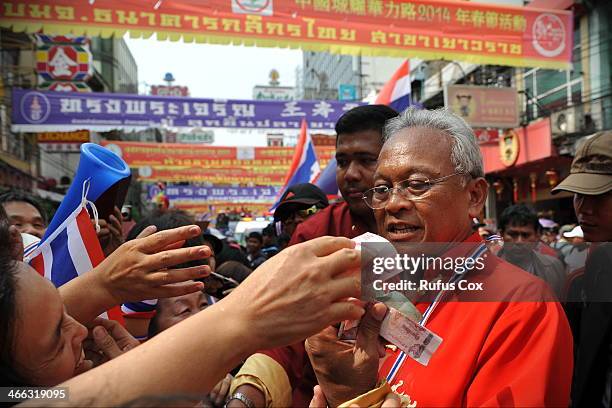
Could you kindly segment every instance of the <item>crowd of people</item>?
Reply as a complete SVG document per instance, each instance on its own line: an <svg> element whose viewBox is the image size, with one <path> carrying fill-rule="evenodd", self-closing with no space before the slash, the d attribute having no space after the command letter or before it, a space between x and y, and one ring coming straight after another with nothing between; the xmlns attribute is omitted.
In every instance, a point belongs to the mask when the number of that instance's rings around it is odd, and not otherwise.
<svg viewBox="0 0 612 408"><path fill-rule="evenodd" d="M482 218L488 189L480 150L471 128L461 118L445 110L409 110L399 113L384 105L366 105L349 110L336 122L336 178L342 199L331 203L321 189L309 183L287 187L274 213L274 220L260 232L249 232L243 245L224 234L201 228L190 214L174 209L154 212L134 221L128 208L99 221L98 237L106 258L98 267L56 288L23 262L24 249L43 237L49 217L36 199L25 193L10 191L0 196L0 349L2 386L69 386L71 405L276 407L373 406L612 406L612 277L610 273L612 229L612 132L601 132L588 138L576 153L569 176L552 190L573 192L576 224L560 227L525 204L508 205L495 221ZM352 239L369 231L393 243L463 243L470 251L487 250L483 270L470 272L467 279L496 289L499 298L485 302L464 302L459 292L439 292L445 301L413 300L422 325L443 339L427 366L416 361L378 336L388 308L384 303L360 302L361 259ZM354 343L338 339L337 322L361 319ZM122 304L124 324L98 317L105 311ZM219 215L216 220L225 233L230 216Z"/></svg>

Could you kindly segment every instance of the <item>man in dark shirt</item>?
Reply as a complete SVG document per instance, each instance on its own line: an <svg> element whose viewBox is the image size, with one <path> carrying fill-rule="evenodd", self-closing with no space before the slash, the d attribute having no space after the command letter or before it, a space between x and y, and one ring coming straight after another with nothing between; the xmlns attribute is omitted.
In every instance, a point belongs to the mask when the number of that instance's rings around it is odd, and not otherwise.
<svg viewBox="0 0 612 408"><path fill-rule="evenodd" d="M248 254L247 257L251 269L254 270L259 266L266 261L267 258L262 254L261 250L263 245L263 241L262 236L259 232L251 232L248 236L246 240L246 245Z"/></svg>
<svg viewBox="0 0 612 408"><path fill-rule="evenodd" d="M569 278L568 300L565 307L574 337L575 350L574 355L575 359L571 398L573 407L612 407L612 274L609 267L612 262L612 184L612 131L604 131L589 137L578 149L572 164L569 176L553 189L553 194L559 191L574 192L574 209L586 241L594 243L589 251L585 267L572 273Z"/></svg>
<svg viewBox="0 0 612 408"><path fill-rule="evenodd" d="M555 257L543 254L536 249L540 241L540 225L535 211L523 204L517 204L506 208L500 216L500 232L504 240L505 244L499 256L503 259L538 277L548 283L557 296L561 300L566 278L565 269L563 263Z"/></svg>

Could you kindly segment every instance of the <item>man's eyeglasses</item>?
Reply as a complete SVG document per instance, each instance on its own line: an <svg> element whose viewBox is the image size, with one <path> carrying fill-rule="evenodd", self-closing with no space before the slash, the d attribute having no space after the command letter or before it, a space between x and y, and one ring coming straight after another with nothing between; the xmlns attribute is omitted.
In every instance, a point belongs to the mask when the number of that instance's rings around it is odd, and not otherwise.
<svg viewBox="0 0 612 408"><path fill-rule="evenodd" d="M466 174L461 172L458 172L432 180L425 178L413 178L404 180L397 183L397 187L378 186L366 191L362 198L369 207L373 209L383 209L388 203L394 191L398 193L404 198L409 200L420 199L437 184L442 182L454 176Z"/></svg>

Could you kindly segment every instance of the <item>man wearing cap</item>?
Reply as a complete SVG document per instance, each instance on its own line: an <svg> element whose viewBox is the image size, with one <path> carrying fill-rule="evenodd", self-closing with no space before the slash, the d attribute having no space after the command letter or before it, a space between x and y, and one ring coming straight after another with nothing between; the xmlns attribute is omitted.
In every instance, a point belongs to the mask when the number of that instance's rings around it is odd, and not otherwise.
<svg viewBox="0 0 612 408"><path fill-rule="evenodd" d="M290 245L326 235L353 238L367 232L377 232L376 224L372 210L366 205L363 199L364 192L373 187L373 177L382 143L382 133L385 123L399 114L386 105L365 105L348 110L336 123L336 180L344 201L328 206L297 226L291 238ZM294 345L261 352L248 359L232 386L232 392L243 394L257 406L307 406L312 398L316 380L304 348L304 343L300 342ZM233 399L228 407L241 407L246 406L241 402Z"/></svg>
<svg viewBox="0 0 612 408"><path fill-rule="evenodd" d="M289 187L283 195L274 213L275 222L280 222L282 226L282 232L292 235L298 225L310 216L315 214L329 205L328 199L323 191L315 185L310 183L301 183Z"/></svg>
<svg viewBox="0 0 612 408"><path fill-rule="evenodd" d="M591 406L612 407L612 273L610 269L612 262L612 250L610 242L612 238L612 131L604 131L591 136L578 148L568 177L552 190L553 195L559 191L574 192L574 207L576 215L586 241L594 243L589 252L585 268L574 272L569 278L568 300L566 310L575 338L575 366L572 387L572 407Z"/></svg>
<svg viewBox="0 0 612 408"><path fill-rule="evenodd" d="M567 271L571 273L579 269L584 268L586 262L588 249L588 243L585 243L583 231L580 226L576 226L570 231L563 234L564 238L569 241L569 248L564 257L564 261L567 266Z"/></svg>

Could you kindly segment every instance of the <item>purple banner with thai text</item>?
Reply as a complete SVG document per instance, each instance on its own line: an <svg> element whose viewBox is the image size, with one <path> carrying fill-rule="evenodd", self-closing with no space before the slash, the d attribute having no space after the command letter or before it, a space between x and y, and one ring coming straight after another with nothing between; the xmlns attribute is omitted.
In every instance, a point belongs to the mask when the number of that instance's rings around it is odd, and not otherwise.
<svg viewBox="0 0 612 408"><path fill-rule="evenodd" d="M13 89L12 127L14 131L32 132L37 131L64 131L82 129L105 131L113 129L142 129L158 127L236 128L253 129L298 129L303 119L307 120L308 130L333 130L337 119L348 110L364 103L333 101L278 101L224 100L103 93L89 93L57 92Z"/></svg>
<svg viewBox="0 0 612 408"><path fill-rule="evenodd" d="M165 193L169 200L175 200L182 201L187 200L210 201L247 201L251 202L256 201L260 201L264 202L273 201L280 190L280 187L217 187L219 186L205 187L189 185L185 186L166 186ZM161 191L157 185L151 185L148 191L150 199L155 196Z"/></svg>

